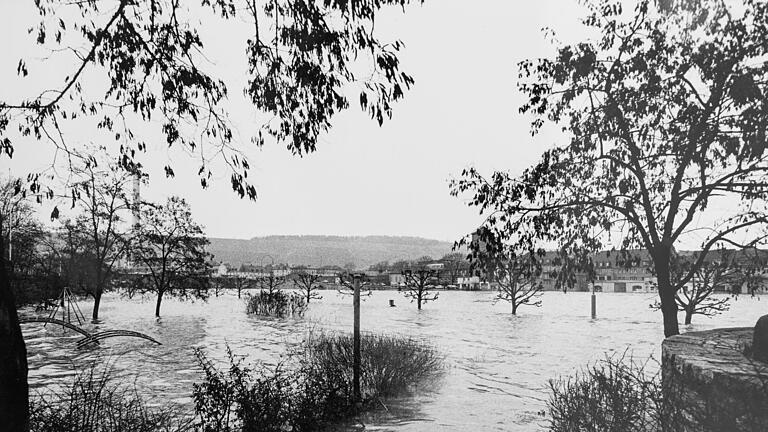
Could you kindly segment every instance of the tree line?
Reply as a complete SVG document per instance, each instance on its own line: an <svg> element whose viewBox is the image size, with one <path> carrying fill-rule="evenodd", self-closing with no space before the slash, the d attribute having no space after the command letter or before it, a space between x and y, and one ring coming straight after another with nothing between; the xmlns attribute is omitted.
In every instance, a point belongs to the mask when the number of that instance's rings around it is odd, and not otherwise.
<svg viewBox="0 0 768 432"><path fill-rule="evenodd" d="M48 229L39 220L30 200L13 193L20 179L7 179L0 187L0 226L3 256L7 258L11 285L20 303L39 302L57 297L65 286L74 292L93 298L92 320L98 321L101 298L109 287L125 289L129 294L137 293L157 295L155 314L159 316L162 299L166 296L203 298L207 296L212 258L206 251L207 239L200 224L195 222L188 203L180 197L169 197L165 203L132 202L128 192L136 178L117 168L103 168L92 158L85 158L76 173L82 177L71 198L78 203L79 213L71 218L59 218L56 229ZM126 278L116 274L120 263L143 269L139 275Z"/></svg>

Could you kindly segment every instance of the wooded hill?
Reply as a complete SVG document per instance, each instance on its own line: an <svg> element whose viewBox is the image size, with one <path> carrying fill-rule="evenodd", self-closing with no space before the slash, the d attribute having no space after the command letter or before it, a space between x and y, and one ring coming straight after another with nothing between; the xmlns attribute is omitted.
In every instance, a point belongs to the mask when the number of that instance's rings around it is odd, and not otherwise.
<svg viewBox="0 0 768 432"><path fill-rule="evenodd" d="M353 237L307 235L309 236L277 236L257 237L249 240L241 239L210 238L209 252L214 255L214 260L237 266L246 263L258 265L262 263L268 264L272 261L265 256L270 255L276 263L286 263L292 265L322 266L327 265L345 266L351 262L358 270L383 261L411 260L426 256L438 259L451 251L453 244L449 242L413 237L375 236Z"/></svg>

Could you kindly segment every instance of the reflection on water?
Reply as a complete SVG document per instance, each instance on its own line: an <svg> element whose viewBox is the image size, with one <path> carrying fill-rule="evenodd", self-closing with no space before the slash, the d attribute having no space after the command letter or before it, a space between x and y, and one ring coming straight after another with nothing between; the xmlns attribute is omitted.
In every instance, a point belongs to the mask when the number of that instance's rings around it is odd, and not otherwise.
<svg viewBox="0 0 768 432"><path fill-rule="evenodd" d="M627 350L637 358L659 357L662 334L661 313L648 310L655 297L650 294L598 294L598 320L589 320L589 293L545 293L542 308L521 307L519 316L511 316L507 303L493 303L493 292L445 292L421 311L395 291L376 291L362 302L362 330L408 335L424 339L437 346L446 357L447 372L440 383L411 397L387 402L387 406L354 422L365 424L366 430L387 431L541 430L547 420L538 413L546 406L548 379L573 372L608 353L622 354ZM164 300L161 319L154 319L154 303L108 295L102 301L100 324L86 324L86 330L125 329L146 333L164 344L160 347L138 338L116 338L103 340L100 347L78 350L74 346L79 337L49 324L23 324L28 351L31 387L35 390L62 383L73 373L73 366L92 360L111 361L120 377L133 382L146 397L188 404L193 384L200 376L193 349L200 348L216 361L226 362L228 345L236 355L247 355L249 361L275 365L291 346L299 343L310 327L347 331L352 327L352 298L327 290L323 299L311 304L304 319L268 319L246 315L243 301L230 294L195 304ZM768 312L766 299L742 297L723 315L712 319L696 316L686 331L722 327L754 325L758 317ZM90 315L90 304L80 304L86 316ZM33 309L24 309L22 315L34 315ZM398 307L389 307L389 299L395 299Z"/></svg>

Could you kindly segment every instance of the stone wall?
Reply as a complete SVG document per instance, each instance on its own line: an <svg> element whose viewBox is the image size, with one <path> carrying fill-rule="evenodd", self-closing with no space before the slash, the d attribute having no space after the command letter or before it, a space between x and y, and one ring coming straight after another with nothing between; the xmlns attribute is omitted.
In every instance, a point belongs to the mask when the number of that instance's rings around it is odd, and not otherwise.
<svg viewBox="0 0 768 432"><path fill-rule="evenodd" d="M683 414L684 431L768 431L768 364L753 361L743 353L750 353L754 328L743 328L726 328L700 332L692 332L667 338L662 344L662 370L665 387L669 394L668 398L678 404Z"/></svg>

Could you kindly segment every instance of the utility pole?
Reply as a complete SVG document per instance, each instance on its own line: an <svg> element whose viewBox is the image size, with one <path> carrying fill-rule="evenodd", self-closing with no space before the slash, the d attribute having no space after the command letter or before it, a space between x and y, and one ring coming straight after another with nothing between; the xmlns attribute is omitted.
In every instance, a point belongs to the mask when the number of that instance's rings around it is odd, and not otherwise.
<svg viewBox="0 0 768 432"><path fill-rule="evenodd" d="M361 354L360 349L360 294L361 276L356 274L351 277L353 277L353 285L354 291L353 302L354 314L353 337L353 398L355 403L361 403L360 380Z"/></svg>

